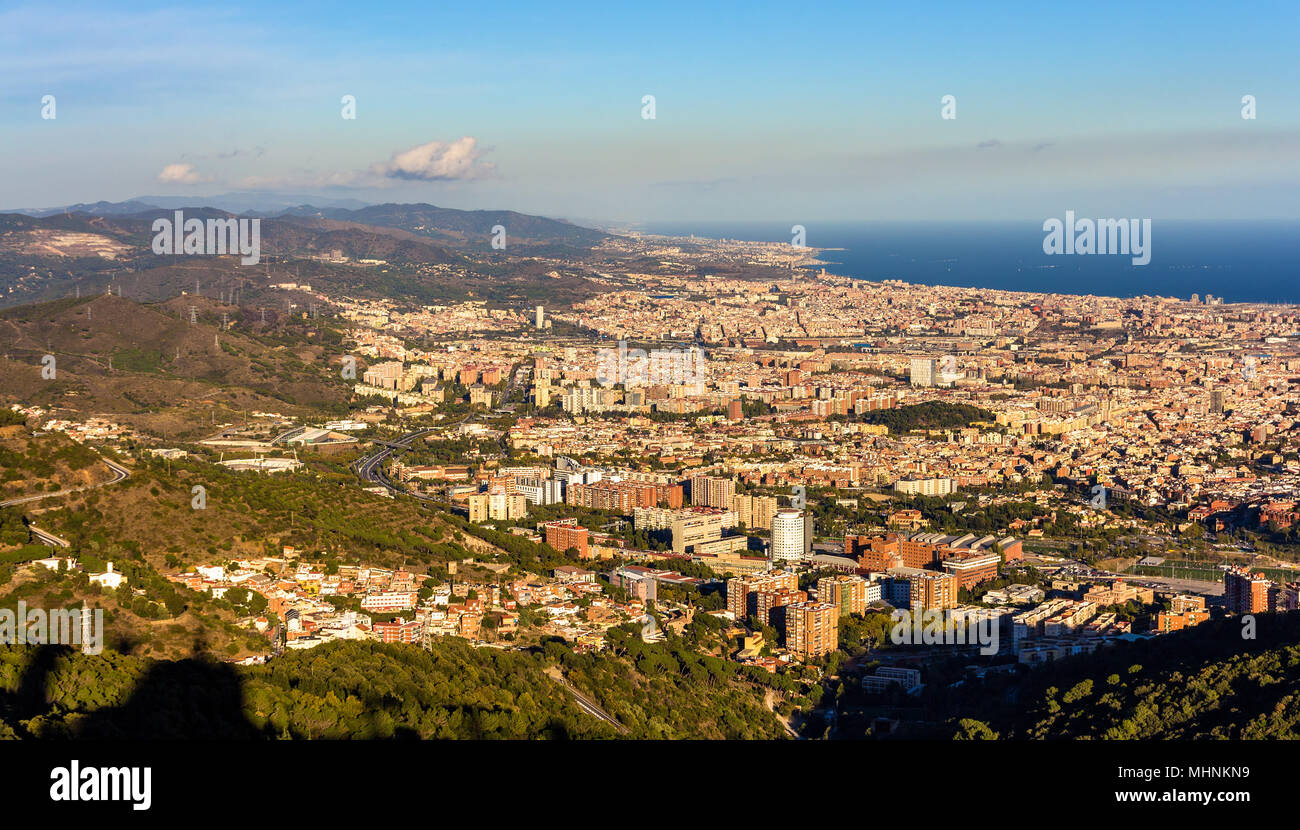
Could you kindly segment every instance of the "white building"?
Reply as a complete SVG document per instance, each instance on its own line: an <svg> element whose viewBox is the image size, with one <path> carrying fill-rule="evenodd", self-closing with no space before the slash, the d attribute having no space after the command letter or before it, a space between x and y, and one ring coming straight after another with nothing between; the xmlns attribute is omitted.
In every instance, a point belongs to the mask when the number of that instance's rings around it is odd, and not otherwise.
<svg viewBox="0 0 1300 830"><path fill-rule="evenodd" d="M336 420L327 422L323 425L323 429L327 430L347 432L352 431L362 431L368 428L369 424L363 421L351 420Z"/></svg>
<svg viewBox="0 0 1300 830"><path fill-rule="evenodd" d="M271 473L290 471L299 468L303 463L293 458L267 457L259 457L247 459L237 459L218 461L217 464L237 471L255 471Z"/></svg>
<svg viewBox="0 0 1300 830"><path fill-rule="evenodd" d="M796 562L802 559L805 547L805 517L803 511L792 509L780 509L774 517L772 523L772 558L775 564L786 562Z"/></svg>
<svg viewBox="0 0 1300 830"><path fill-rule="evenodd" d="M911 358L910 363L910 382L912 386L930 387L934 385L937 374L935 360L931 358Z"/></svg>
<svg viewBox="0 0 1300 830"><path fill-rule="evenodd" d="M906 494L930 496L943 496L951 494L954 490L953 481L949 478L934 478L932 479L901 479L895 483L895 491Z"/></svg>
<svg viewBox="0 0 1300 830"><path fill-rule="evenodd" d="M564 502L563 482L555 479L518 479L515 486L516 492L523 494L529 503L546 505Z"/></svg>
<svg viewBox="0 0 1300 830"><path fill-rule="evenodd" d="M879 581L867 581L865 588L865 602L868 604L883 600L883 584Z"/></svg>
<svg viewBox="0 0 1300 830"><path fill-rule="evenodd" d="M112 562L108 562L106 568L106 572L89 575L90 582L106 588L117 589L123 584L127 582L126 578L119 573L114 571L114 567Z"/></svg>
<svg viewBox="0 0 1300 830"><path fill-rule="evenodd" d="M197 566L196 571L207 580L219 582L225 580L225 568L220 565L210 565L206 566Z"/></svg>

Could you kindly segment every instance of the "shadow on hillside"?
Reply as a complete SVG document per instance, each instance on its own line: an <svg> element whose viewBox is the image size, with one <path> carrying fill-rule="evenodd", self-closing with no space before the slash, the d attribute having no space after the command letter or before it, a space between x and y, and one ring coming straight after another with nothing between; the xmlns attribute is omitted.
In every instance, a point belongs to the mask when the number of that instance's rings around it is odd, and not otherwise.
<svg viewBox="0 0 1300 830"><path fill-rule="evenodd" d="M14 692L0 692L0 732L6 722L22 737L45 739L142 740L258 740L305 737L292 727L288 735L269 726L258 727L245 715L243 685L246 681L241 669L230 664L201 659L155 662L121 705L83 713L66 713L51 706L50 684L54 682L95 682L95 673L86 670L73 674L59 671L61 658L73 655L74 650L66 646L46 645L34 647ZM420 740L419 732L405 725L390 723L386 732L379 729L380 711L363 714L360 737L382 737L392 740ZM20 722L52 715L51 720L29 724L30 731L24 730ZM568 738L562 726L551 737Z"/></svg>
<svg viewBox="0 0 1300 830"><path fill-rule="evenodd" d="M140 680L124 704L78 715L65 737L99 739L257 739L265 736L251 724L243 713L241 680L234 666L200 660L155 663ZM61 657L72 650L62 646L39 646L26 667L15 694L0 694L0 708L9 715L8 720L13 723L50 713L48 689ZM88 673L81 673L77 679L87 679Z"/></svg>
<svg viewBox="0 0 1300 830"><path fill-rule="evenodd" d="M247 740L267 737L248 721L243 711L242 681L235 667L225 664L199 660L154 663L123 706L99 710L88 715L77 728L76 737L98 739L208 739Z"/></svg>

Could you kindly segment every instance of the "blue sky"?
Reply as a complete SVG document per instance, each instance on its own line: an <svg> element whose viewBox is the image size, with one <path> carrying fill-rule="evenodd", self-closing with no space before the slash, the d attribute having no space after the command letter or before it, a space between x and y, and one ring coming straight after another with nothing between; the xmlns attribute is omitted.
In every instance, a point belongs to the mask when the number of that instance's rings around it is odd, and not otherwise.
<svg viewBox="0 0 1300 830"><path fill-rule="evenodd" d="M1039 219L1073 209L1081 215L1171 218L1300 218L1300 3L1195 3L1103 3L695 4L532 4L328 3L238 4L0 4L0 207L36 207L147 195L200 195L252 190L380 201L424 201L461 208L509 208L588 221L718 220ZM940 119L940 98L957 98L957 119ZM41 97L56 95L56 119L41 119ZM1240 118L1244 94L1256 96L1257 119ZM356 120L339 116L344 94L356 96ZM656 97L656 119L640 118L644 94Z"/></svg>

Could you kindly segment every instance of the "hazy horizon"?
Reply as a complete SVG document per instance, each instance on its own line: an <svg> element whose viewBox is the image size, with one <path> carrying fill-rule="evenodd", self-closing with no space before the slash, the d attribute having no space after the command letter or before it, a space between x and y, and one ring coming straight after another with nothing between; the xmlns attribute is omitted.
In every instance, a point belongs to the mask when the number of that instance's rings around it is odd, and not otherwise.
<svg viewBox="0 0 1300 830"><path fill-rule="evenodd" d="M651 11L572 3L559 13L507 1L485 19L478 10L398 3L355 16L345 3L261 7L237 2L174 9L148 2L110 9L75 2L57 16L34 4L0 10L0 67L8 81L0 96L0 167L6 205L37 208L155 194L181 196L246 191L380 202L422 202L463 209L502 209L606 223L787 218L792 222L1043 218L1071 207L1081 215L1213 219L1300 219L1300 72L1294 58L1300 9L1267 3L1245 8L1093 4L1093 25L1080 26L1074 10L1021 3L993 10L948 3L902 9L837 5L794 13L780 5L744 6L744 14L669 2ZM1243 97L1252 96L1253 118L1243 118Z"/></svg>

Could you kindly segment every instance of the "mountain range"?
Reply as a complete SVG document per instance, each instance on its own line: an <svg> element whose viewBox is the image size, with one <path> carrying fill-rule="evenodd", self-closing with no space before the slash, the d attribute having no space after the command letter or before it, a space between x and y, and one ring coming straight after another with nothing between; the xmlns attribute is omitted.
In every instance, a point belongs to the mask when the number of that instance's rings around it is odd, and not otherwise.
<svg viewBox="0 0 1300 830"><path fill-rule="evenodd" d="M283 302L271 294L276 283L303 281L340 296L379 296L428 304L476 297L526 305L543 296L557 302L579 299L594 289L571 264L584 260L613 235L560 220L509 211L465 211L424 204L383 204L356 208L300 205L252 217L260 218L260 265L242 268L233 257L190 257L153 254L154 220L173 220L175 210L183 210L186 219L230 218L241 214L200 204L161 205L135 200L74 205L58 211L0 214L0 307L115 290L141 301L156 302L194 289L256 303ZM505 249L492 245L504 232Z"/></svg>
<svg viewBox="0 0 1300 830"><path fill-rule="evenodd" d="M48 208L4 211L36 218L47 218L80 214L97 217L155 217L163 211L209 209L237 215L270 219L293 218L316 218L403 230L454 247L489 248L494 227L500 226L505 229L507 241L532 248L566 246L588 249L597 245L611 235L566 221L505 210L459 210L422 203L408 204L389 203L374 205L352 199L328 200L314 204L294 196L265 197L261 194L230 193L211 197L179 197L145 196L118 202L101 201Z"/></svg>
<svg viewBox="0 0 1300 830"><path fill-rule="evenodd" d="M267 215L312 201L324 208L358 209L371 204L355 199L329 199L301 194L271 194L255 191L241 191L208 196L139 196L121 202L101 201L43 208L25 208L2 211L40 217L66 213L88 213L94 215L108 215L131 214L158 208L174 209L201 205L235 213Z"/></svg>

